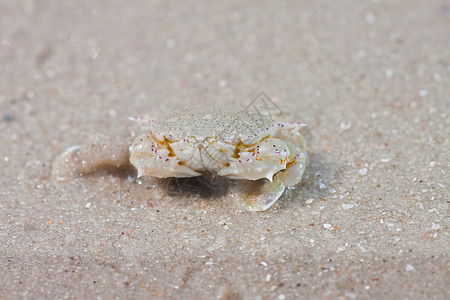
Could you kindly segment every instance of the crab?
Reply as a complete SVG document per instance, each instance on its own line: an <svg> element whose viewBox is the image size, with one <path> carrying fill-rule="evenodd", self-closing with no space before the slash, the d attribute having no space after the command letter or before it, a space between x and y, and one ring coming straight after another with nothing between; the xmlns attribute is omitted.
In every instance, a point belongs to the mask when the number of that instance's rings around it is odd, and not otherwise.
<svg viewBox="0 0 450 300"><path fill-rule="evenodd" d="M300 182L308 161L304 140L300 132L305 125L299 123L273 120L270 113L231 110L223 107L214 107L192 110L181 110L165 115L157 120L150 118L140 118L132 119L136 125L131 129L132 141L125 152L125 143L116 138L98 137L82 146L73 147L64 153L65 160L75 152L81 155L77 170L83 172L88 172L105 165L121 166L128 160L137 170L137 177L178 178L198 177L206 172L232 179L258 181L264 182L255 188L247 188L243 193L242 198L246 208L251 211L264 211L271 207L281 196L286 188L295 186ZM116 150L105 154L99 154L110 145L114 145ZM244 183L243 186L253 186Z"/></svg>

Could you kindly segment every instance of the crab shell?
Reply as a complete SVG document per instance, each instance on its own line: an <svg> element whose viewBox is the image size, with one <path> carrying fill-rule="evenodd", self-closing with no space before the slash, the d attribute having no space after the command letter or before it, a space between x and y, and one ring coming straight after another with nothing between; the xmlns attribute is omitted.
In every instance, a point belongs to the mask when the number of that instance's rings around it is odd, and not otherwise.
<svg viewBox="0 0 450 300"><path fill-rule="evenodd" d="M195 110L184 110L175 112L162 117L158 122L151 119L137 119L139 127L130 148L130 161L138 171L138 176L152 176L161 178L172 177L189 177L200 176L202 172L207 171L234 179L256 180L266 178L271 181L276 173L291 167L301 155L306 154L304 142L299 130L304 124L273 121L269 116L255 112L241 111L234 111L223 108L208 108ZM293 174L294 178L285 177L282 184L288 186L297 184L300 180L306 164L303 160L303 165L300 169L300 174Z"/></svg>

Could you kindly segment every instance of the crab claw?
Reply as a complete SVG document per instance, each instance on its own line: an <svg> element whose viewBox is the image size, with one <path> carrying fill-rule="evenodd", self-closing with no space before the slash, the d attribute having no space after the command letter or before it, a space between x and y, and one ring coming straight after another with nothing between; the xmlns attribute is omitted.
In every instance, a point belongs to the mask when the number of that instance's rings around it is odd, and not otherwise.
<svg viewBox="0 0 450 300"><path fill-rule="evenodd" d="M253 185L247 183L243 188L245 191L241 200L247 210L252 211L264 211L270 208L281 196L286 188L287 187L291 187L296 185L300 182L307 164L308 164L308 155L292 143L288 143L289 148L293 154L292 161L294 162L286 168L286 170L278 172L271 181L266 180L262 185L255 183Z"/></svg>
<svg viewBox="0 0 450 300"><path fill-rule="evenodd" d="M243 195L243 203L248 211L264 211L271 207L281 196L285 190L285 186L282 182L268 181L258 188L252 189Z"/></svg>

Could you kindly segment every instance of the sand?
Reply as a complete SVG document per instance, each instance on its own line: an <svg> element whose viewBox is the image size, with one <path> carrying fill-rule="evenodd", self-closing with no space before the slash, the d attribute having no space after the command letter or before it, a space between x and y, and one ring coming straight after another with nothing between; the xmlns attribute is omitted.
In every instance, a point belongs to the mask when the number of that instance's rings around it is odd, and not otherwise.
<svg viewBox="0 0 450 300"><path fill-rule="evenodd" d="M16 1L0 0L0 299L57 299L155 299L449 299L450 266L449 193L450 127L450 4L445 1L288 1L278 2L246 1L84 1ZM174 192L161 182L152 183L136 181L133 169L107 169L59 180L52 179L52 163L66 148L79 144L98 132L127 139L130 116L158 116L176 109L220 105L244 108L262 91L285 111L296 115L296 120L309 125L304 133L311 162L301 183L265 212L249 212L235 205L226 191L204 197Z"/></svg>

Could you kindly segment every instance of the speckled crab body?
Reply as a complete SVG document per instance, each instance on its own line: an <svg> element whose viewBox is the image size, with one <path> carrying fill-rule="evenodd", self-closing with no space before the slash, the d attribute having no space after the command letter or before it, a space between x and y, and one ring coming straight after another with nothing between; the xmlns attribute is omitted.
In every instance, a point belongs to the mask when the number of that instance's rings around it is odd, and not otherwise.
<svg viewBox="0 0 450 300"><path fill-rule="evenodd" d="M247 193L244 201L249 210L259 211L265 210L274 204L284 191L286 187L293 186L299 183L306 167L307 157L303 138L299 131L304 124L274 121L267 115L254 112L240 111L233 111L223 108L209 108L189 111L185 110L172 113L165 116L156 121L148 118L136 119L138 129L133 133L135 137L130 147L130 161L138 171L138 176L150 176L162 178L171 177L190 177L199 176L206 171L233 179L257 180L264 178L268 179L259 191Z"/></svg>

